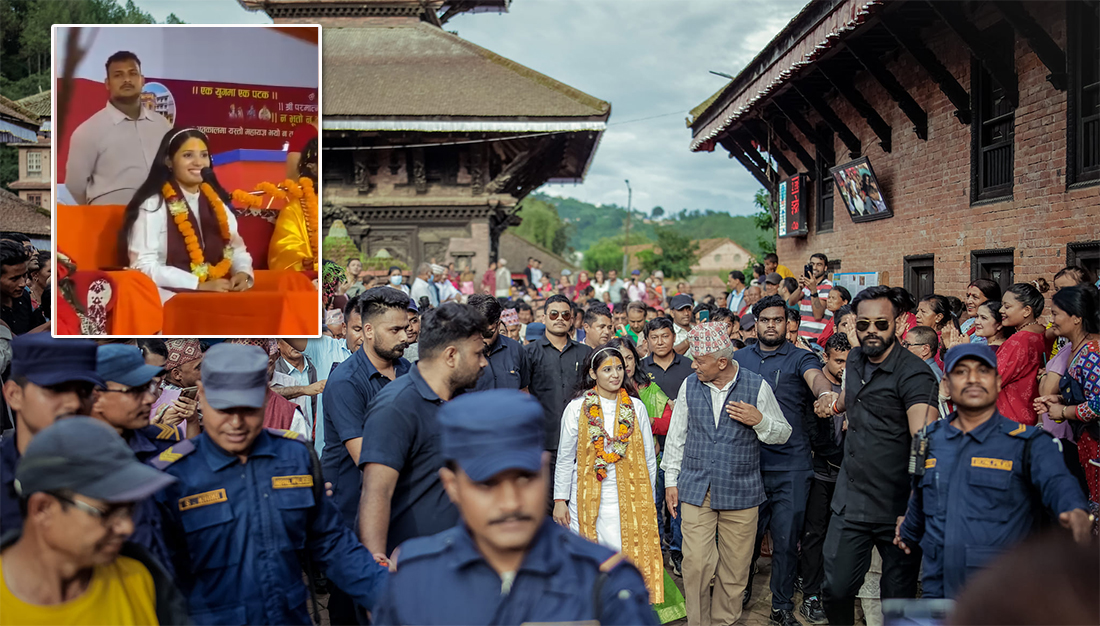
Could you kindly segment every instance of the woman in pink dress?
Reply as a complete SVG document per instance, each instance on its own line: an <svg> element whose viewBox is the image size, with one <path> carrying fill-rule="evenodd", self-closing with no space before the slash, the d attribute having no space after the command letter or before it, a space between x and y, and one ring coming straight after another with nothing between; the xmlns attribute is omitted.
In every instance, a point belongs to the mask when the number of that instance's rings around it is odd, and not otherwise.
<svg viewBox="0 0 1100 626"><path fill-rule="evenodd" d="M1003 326L1016 329L1014 334L1005 341L997 352L998 370L1002 380L1002 386L996 406L1001 414L1017 422L1032 426L1037 425L1038 417L1033 404L1038 395L1038 371L1042 366L1045 349L1044 326L1036 320L1042 314L1045 303L1044 293L1050 289L1048 283L1041 278L1031 283L1016 283L1004 293L1001 310Z"/></svg>

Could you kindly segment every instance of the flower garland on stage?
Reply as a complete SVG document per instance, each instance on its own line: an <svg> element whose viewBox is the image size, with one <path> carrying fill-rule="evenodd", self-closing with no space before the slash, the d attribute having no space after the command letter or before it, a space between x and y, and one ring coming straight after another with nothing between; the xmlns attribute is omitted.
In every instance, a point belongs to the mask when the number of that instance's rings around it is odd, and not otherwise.
<svg viewBox="0 0 1100 626"><path fill-rule="evenodd" d="M189 218L189 209L186 202L178 196L171 184L166 183L162 189L162 193L166 201L173 220L183 237L191 263L191 273L197 277L200 283L223 278L229 273L232 263L233 249L230 243L231 235L225 206L222 200L209 184L203 182L199 188L207 199L217 219L225 246L223 250L223 260L212 266L204 261L204 256L197 235Z"/></svg>
<svg viewBox="0 0 1100 626"><path fill-rule="evenodd" d="M607 475L607 467L618 462L625 455L630 437L634 432L636 417L632 402L625 389L620 389L617 400L615 438L610 438L604 428L600 397L593 388L585 393L582 409L583 414L588 415L588 432L596 451L596 457L594 465L597 479L603 481Z"/></svg>
<svg viewBox="0 0 1100 626"><path fill-rule="evenodd" d="M267 196L292 203L297 202L302 210L308 237L308 243L313 256L313 269L320 267L318 232L319 201L312 180L303 176L297 183L289 178L285 180L277 186L269 182L262 182L255 185L255 190L263 192L263 195L257 195L237 189L232 194L232 199L247 210L259 210L264 203L263 196Z"/></svg>

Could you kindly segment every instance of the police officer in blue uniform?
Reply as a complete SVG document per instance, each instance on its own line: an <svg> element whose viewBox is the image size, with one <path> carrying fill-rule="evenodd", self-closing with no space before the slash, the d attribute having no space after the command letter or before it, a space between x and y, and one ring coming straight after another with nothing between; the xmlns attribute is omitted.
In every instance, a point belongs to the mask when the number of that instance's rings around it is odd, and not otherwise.
<svg viewBox="0 0 1100 626"><path fill-rule="evenodd" d="M996 400L1001 387L995 352L984 344L963 344L950 349L945 358L945 380L957 411L926 428L927 453L923 463L923 475L914 476L914 487L904 520L899 524L895 544L908 552L911 545L918 543L923 551L923 596L933 598L954 598L971 576L1034 530L1046 509L1054 513L1061 525L1072 530L1075 539L1085 544L1091 536L1092 518L1087 512L1087 502L1078 483L1065 466L1059 442L1039 429L1013 422L996 411Z"/></svg>
<svg viewBox="0 0 1100 626"><path fill-rule="evenodd" d="M98 348L96 356L97 363L96 370L107 386L100 392L90 415L108 423L119 433L142 462L156 456L182 439L179 429L165 424L150 424L151 406L155 401L156 378L164 374L164 368L145 364L140 347L124 344L107 344Z"/></svg>
<svg viewBox="0 0 1100 626"><path fill-rule="evenodd" d="M180 442L161 453L151 464L179 480L155 496L178 581L188 599L192 618L199 624L310 624L307 608L308 587L303 583L303 568L315 561L333 582L365 610L370 610L387 575L341 521L336 507L325 494L318 462L311 445L293 432L263 429L264 406L268 398L267 355L256 346L217 344L204 357L199 394L205 429L198 437Z"/></svg>
<svg viewBox="0 0 1100 626"><path fill-rule="evenodd" d="M549 479L549 454L544 452L543 408L537 401L520 391L499 389L463 395L440 408L441 446L447 465L440 472L446 491L463 516L460 525L436 535L409 540L400 546L391 565L391 579L374 615L375 624L481 624L562 623L595 620L602 624L657 624L641 574L622 554L590 542L553 523L545 509Z"/></svg>
<svg viewBox="0 0 1100 626"><path fill-rule="evenodd" d="M96 371L96 344L88 340L54 340L46 333L20 335L12 341L11 375L2 387L5 401L14 414L15 428L0 435L0 535L22 527L22 521L14 484L15 468L23 452L36 434L60 418L88 414L94 399L94 392L104 384Z"/></svg>

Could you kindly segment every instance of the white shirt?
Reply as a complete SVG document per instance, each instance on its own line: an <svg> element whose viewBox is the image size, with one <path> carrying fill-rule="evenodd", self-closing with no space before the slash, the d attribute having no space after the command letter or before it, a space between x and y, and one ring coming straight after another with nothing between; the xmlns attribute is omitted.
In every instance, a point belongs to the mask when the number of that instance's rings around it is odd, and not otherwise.
<svg viewBox="0 0 1100 626"><path fill-rule="evenodd" d="M632 282L628 284L627 289L629 301L643 301L646 291L646 285L641 282Z"/></svg>
<svg viewBox="0 0 1100 626"><path fill-rule="evenodd" d="M289 371L289 373L274 372L274 376L279 377L278 381L273 379L272 386L293 387L298 386L305 387L310 385L308 370L300 370L281 357L280 360ZM306 421L312 426L313 420L312 404L313 397L306 395L302 395L289 401L296 404L304 415ZM319 376L317 380L321 380Z"/></svg>
<svg viewBox="0 0 1100 626"><path fill-rule="evenodd" d="M171 125L162 115L142 106L137 120L132 119L109 102L105 107L82 123L72 134L65 170L65 185L75 201L81 204L128 204L141 184L146 180L164 135L173 129Z"/></svg>
<svg viewBox="0 0 1100 626"><path fill-rule="evenodd" d="M676 487L680 471L687 434L688 424L687 381L681 386L674 405L665 445L661 467L665 472L665 487ZM762 413L762 421L753 428L761 442L767 444L781 444L787 441L792 431L792 426L786 421L770 386L762 381L755 406ZM717 430L720 419L733 419L725 412L725 400L739 373L739 367L732 380L721 389L711 383L704 383L710 392L714 423Z"/></svg>
<svg viewBox="0 0 1100 626"><path fill-rule="evenodd" d="M438 300L431 289L429 283L418 276L413 282L411 290L411 297L418 307L420 306L420 298L424 296L428 298L433 307L439 304Z"/></svg>
<svg viewBox="0 0 1100 626"><path fill-rule="evenodd" d="M740 291L731 291L727 301L727 308L735 314L741 308L746 288L742 288Z"/></svg>
<svg viewBox="0 0 1100 626"><path fill-rule="evenodd" d="M158 193L144 201L139 208L138 215L131 232L129 247L130 267L148 275L160 289L163 303L175 294L167 289L196 289L199 284L198 277L186 270L167 265L169 210L164 198ZM237 223L232 211L227 207L226 214L230 232L230 244L234 253L228 278L241 271L253 276L252 259L237 229ZM192 194L185 191L182 195L195 216L194 229L198 234L201 228L198 213L198 193ZM171 227L176 228L174 221Z"/></svg>
<svg viewBox="0 0 1100 626"><path fill-rule="evenodd" d="M687 340L690 332L690 328L683 328L678 324L674 324L675 332L674 345L678 345ZM690 342L688 348L683 355L687 358L693 359L693 354Z"/></svg>
<svg viewBox="0 0 1100 626"><path fill-rule="evenodd" d="M608 292L609 288L609 281L605 279L602 283L592 280L591 285L594 289L594 297L598 300L603 301L603 295Z"/></svg>
<svg viewBox="0 0 1100 626"><path fill-rule="evenodd" d="M299 406L296 406L290 429L300 435L306 440L312 440L312 421L304 415L304 410L296 399L289 401ZM274 372L272 378L271 385L288 387L293 386L299 386L295 379L290 375L278 372ZM309 396L301 396L308 400Z"/></svg>
<svg viewBox="0 0 1100 626"><path fill-rule="evenodd" d="M495 274L496 288L495 297L507 297L510 295L511 283L512 282L510 270L506 267L499 267Z"/></svg>
<svg viewBox="0 0 1100 626"><path fill-rule="evenodd" d="M570 402L565 409L562 418L554 485L554 500L568 499L570 527L575 533L580 533L576 502L578 482L577 458L579 419L584 398L580 397ZM614 464L608 466L606 478L600 482L600 502L596 522L597 542L617 551L621 550L621 531L616 468ZM631 436L628 445L643 444L650 482L650 500L654 499L657 469L653 435L647 410L640 399L631 397L635 416L635 431ZM616 412L617 400L600 398L605 431L614 432L617 420Z"/></svg>

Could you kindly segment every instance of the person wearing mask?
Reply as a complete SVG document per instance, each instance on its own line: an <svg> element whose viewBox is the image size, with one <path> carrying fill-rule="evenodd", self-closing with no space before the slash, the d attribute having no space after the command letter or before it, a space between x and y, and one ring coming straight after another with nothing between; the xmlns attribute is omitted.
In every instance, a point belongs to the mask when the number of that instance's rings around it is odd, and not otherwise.
<svg viewBox="0 0 1100 626"><path fill-rule="evenodd" d="M845 415L840 413L829 419L820 419L815 422L810 443L813 456L813 479L810 486L801 538L799 568L802 579L803 600L799 612L812 624L828 623L821 599L824 580L823 547L830 518L832 514L830 505L835 489L843 454ZM848 355L852 347L843 333L832 335L825 343L825 365L822 371L833 392L840 393Z"/></svg>
<svg viewBox="0 0 1100 626"><path fill-rule="evenodd" d="M21 526L19 499L14 486L16 465L36 435L60 419L89 412L96 398L94 390L104 388L104 382L96 370L96 344L88 340L54 340L47 334L31 334L11 340L12 355L10 375L2 386L5 403L14 416L14 428L0 435L0 535Z"/></svg>
<svg viewBox="0 0 1100 626"><path fill-rule="evenodd" d="M135 527L133 516L137 503L174 482L174 478L143 464L109 426L89 417L72 417L43 430L27 448L16 470L20 501L16 512L25 511L19 526L5 536L0 547L0 563L5 574L0 580L0 600L5 624L190 624L186 602L168 573L142 546L129 542Z"/></svg>
<svg viewBox="0 0 1100 626"><path fill-rule="evenodd" d="M458 520L457 510L447 498L438 471L445 465L438 446L439 426L437 415L441 406L461 392L473 388L487 363L482 333L487 325L483 316L471 306L448 303L425 314L420 339L420 360L409 371L379 392L367 411L362 434L362 446L358 461L363 477L358 519L360 541L380 564L390 560L396 547L407 539L435 534L453 526Z"/></svg>
<svg viewBox="0 0 1100 626"><path fill-rule="evenodd" d="M359 297L351 297L348 301L342 313L344 320L339 338L326 336L310 339L296 339L288 338L284 340L291 348L299 351L315 365L319 379L327 380L338 365L352 356L359 348L362 342L362 320L359 308ZM317 454L322 457L326 439L325 428L324 388L315 396L317 410L314 421L314 448Z"/></svg>
<svg viewBox="0 0 1100 626"><path fill-rule="evenodd" d="M666 480L665 501L670 514L678 517L682 501L683 571L688 624L692 626L711 624L735 624L742 614L742 597L748 578L760 504L766 501L760 467L760 443L784 443L792 432L770 388L759 375L740 367L733 359L733 347L721 323L705 323L692 328L691 339L696 356L692 366L697 375L688 377L677 393L662 462Z"/></svg>
<svg viewBox="0 0 1100 626"><path fill-rule="evenodd" d="M201 435L177 444L151 462L154 467L176 478L176 482L155 495L174 569L186 595L191 616L196 623L309 623L307 586L303 583L303 567L315 561L337 587L352 596L362 609L371 610L386 575L343 523L334 503L324 495L325 484L310 443L296 433L263 428L264 407L273 397L268 385L269 356L258 346L225 343L212 346L204 359L199 394L205 429Z"/></svg>
<svg viewBox="0 0 1100 626"><path fill-rule="evenodd" d="M997 351L997 362L1002 386L997 400L999 412L1009 419L1030 426L1037 425L1038 417L1032 404L1038 395L1038 371L1042 367L1045 350L1045 328L1038 320L1042 314L1045 304L1044 293L1049 290L1049 285L1041 278L1032 283L1015 283L1003 295L1001 310L1003 326L1015 329Z"/></svg>
<svg viewBox="0 0 1100 626"><path fill-rule="evenodd" d="M486 326L482 332L486 352L487 366L483 369L475 387L475 391L506 388L525 390L529 387L531 374L523 347L515 340L501 333L503 308L496 298L486 295L472 295L467 304L477 310L486 320ZM516 312L512 311L513 318Z"/></svg>
<svg viewBox="0 0 1100 626"><path fill-rule="evenodd" d="M845 411L848 424L844 457L838 474L824 550L826 583L824 597L825 611L831 624L854 624L854 600L870 564L872 548L877 548L882 557L881 598L915 598L920 554L906 554L891 546L897 521L904 514L910 490L908 464L912 436L939 416L935 403L937 389L934 375L922 360L897 344L897 321L906 303L900 292L883 286L866 287L851 303L856 315L855 329L859 345L848 356L843 391L826 393L815 402L815 413L825 419Z"/></svg>
<svg viewBox="0 0 1100 626"><path fill-rule="evenodd" d="M908 555L919 542L923 556L922 597L954 598L963 587L967 579L1033 531L1045 509L1050 511L1083 547L1090 543L1093 520L1084 494L1064 464L1059 444L1043 431L1011 421L999 413L997 403L1000 380L997 355L987 346L964 344L953 348L947 353L945 381L957 410L944 420L935 421L924 429L928 447L923 472L913 477L913 488L903 520L899 520L893 542Z"/></svg>
<svg viewBox="0 0 1100 626"><path fill-rule="evenodd" d="M642 575L624 555L586 540L552 522L545 510L551 476L549 456L544 450L543 411L539 403L518 391L501 389L458 397L439 409L440 447L445 466L440 471L443 486L461 515L462 523L436 535L407 540L394 562L391 577L373 618L373 624L407 624L572 623L586 620L606 624L658 625ZM496 410L484 411L486 404Z"/></svg>
<svg viewBox="0 0 1100 626"><path fill-rule="evenodd" d="M694 317L693 308L693 301L690 295L678 294L671 298L670 305L676 333L674 349L677 353L691 359L693 356L691 352L691 344L688 338Z"/></svg>
<svg viewBox="0 0 1100 626"><path fill-rule="evenodd" d="M584 312L583 318L584 344L593 350L607 343L613 337L613 316L602 304L587 308Z"/></svg>
<svg viewBox="0 0 1100 626"><path fill-rule="evenodd" d="M387 285L393 288L400 290L407 295L411 293L410 288L406 285L404 283L403 273L401 268L397 266L391 266L388 272Z"/></svg>
<svg viewBox="0 0 1100 626"><path fill-rule="evenodd" d="M545 448L551 455L551 468L554 467L560 435L560 420L565 408L581 378L581 365L593 349L589 346L570 340L569 333L573 324L573 307L565 296L556 295L547 299L544 309L545 326L541 337L537 336L539 324L530 324L527 328L528 343L525 347L528 362L531 368L530 393L543 405L545 418L544 426Z"/></svg>
<svg viewBox="0 0 1100 626"><path fill-rule="evenodd" d="M418 266L416 277L413 282L410 293L413 301L420 307L424 297L434 307L440 306L437 293L432 288L431 277L432 279L432 264L425 262Z"/></svg>
<svg viewBox="0 0 1100 626"><path fill-rule="evenodd" d="M761 445L760 462L765 498L759 509L759 520L755 545L760 546L765 531L770 531L773 549L771 582L772 600L771 622L784 626L796 626L793 595L798 559L797 549L813 474L810 440L814 427L811 416L814 399L833 391L822 372L820 362L813 352L802 349L788 341L788 312L798 315L798 310L790 309L780 296L763 298L754 305L758 342L734 353L733 358L741 372L750 371L760 376L767 384L778 401L783 417L793 430L783 443ZM750 568L746 599L751 596L752 572ZM753 561L760 555L758 546L754 551ZM796 323L794 336L798 338Z"/></svg>
<svg viewBox="0 0 1100 626"><path fill-rule="evenodd" d="M325 439L321 462L325 477L333 483L333 498L343 523L354 531L362 484L358 463L363 441L364 423L371 403L386 386L409 371L411 365L403 356L408 340L408 313L409 297L388 287L375 287L365 292L358 300L358 312L362 325L362 347L330 373L324 396Z"/></svg>

